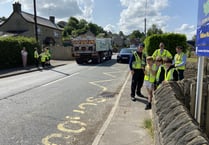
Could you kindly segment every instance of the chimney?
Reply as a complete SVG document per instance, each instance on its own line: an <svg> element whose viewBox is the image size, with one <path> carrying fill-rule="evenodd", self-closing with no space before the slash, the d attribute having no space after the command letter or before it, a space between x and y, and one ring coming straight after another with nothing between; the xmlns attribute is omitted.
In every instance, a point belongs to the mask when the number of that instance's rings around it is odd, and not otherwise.
<svg viewBox="0 0 209 145"><path fill-rule="evenodd" d="M21 13L21 4L19 2L15 2L13 5L13 11L19 13Z"/></svg>
<svg viewBox="0 0 209 145"><path fill-rule="evenodd" d="M52 23L55 23L55 16L50 16L49 19Z"/></svg>

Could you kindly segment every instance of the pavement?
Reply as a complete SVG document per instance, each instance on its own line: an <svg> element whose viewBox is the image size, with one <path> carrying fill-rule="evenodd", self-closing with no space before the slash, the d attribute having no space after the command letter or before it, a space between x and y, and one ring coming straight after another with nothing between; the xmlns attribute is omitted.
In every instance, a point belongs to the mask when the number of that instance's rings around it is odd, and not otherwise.
<svg viewBox="0 0 209 145"><path fill-rule="evenodd" d="M145 128L145 121L152 121L152 110L144 110L147 100L146 98L136 97L137 100L134 103L131 99L130 94L131 76L130 72L117 97L116 102L109 115L92 144L93 145L154 145L154 141L149 130ZM40 70L34 66L29 66L25 68L22 67L2 70L0 70L0 78L2 78L20 74L27 73ZM56 67L68 64L75 61L65 61L51 60L51 68ZM147 96L146 90L142 86L142 94Z"/></svg>

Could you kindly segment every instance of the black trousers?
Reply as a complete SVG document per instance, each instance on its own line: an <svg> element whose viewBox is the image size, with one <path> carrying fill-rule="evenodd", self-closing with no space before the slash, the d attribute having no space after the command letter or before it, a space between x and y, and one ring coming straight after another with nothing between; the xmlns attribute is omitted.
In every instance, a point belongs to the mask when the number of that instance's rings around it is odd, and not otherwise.
<svg viewBox="0 0 209 145"><path fill-rule="evenodd" d="M39 59L37 58L35 58L35 63L36 67L39 67Z"/></svg>
<svg viewBox="0 0 209 145"><path fill-rule="evenodd" d="M178 68L178 72L179 80L185 79L184 78L184 70L179 70Z"/></svg>
<svg viewBox="0 0 209 145"><path fill-rule="evenodd" d="M144 80L144 70L142 69L136 69L135 68L134 73L132 77L131 88L131 97L135 97L135 94L139 94L137 95L141 94L141 88L143 84Z"/></svg>

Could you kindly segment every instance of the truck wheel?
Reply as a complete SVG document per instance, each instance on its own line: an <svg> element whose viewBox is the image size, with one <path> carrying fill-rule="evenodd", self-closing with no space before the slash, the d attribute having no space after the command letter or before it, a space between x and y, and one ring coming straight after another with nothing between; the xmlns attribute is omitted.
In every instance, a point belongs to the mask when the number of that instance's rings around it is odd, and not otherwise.
<svg viewBox="0 0 209 145"><path fill-rule="evenodd" d="M98 64L101 63L101 57L100 56L97 58L97 62Z"/></svg>
<svg viewBox="0 0 209 145"><path fill-rule="evenodd" d="M97 58L93 59L93 63L96 64L102 63L101 62L101 57L99 55Z"/></svg>
<svg viewBox="0 0 209 145"><path fill-rule="evenodd" d="M82 60L76 59L77 64L82 64L84 62Z"/></svg>

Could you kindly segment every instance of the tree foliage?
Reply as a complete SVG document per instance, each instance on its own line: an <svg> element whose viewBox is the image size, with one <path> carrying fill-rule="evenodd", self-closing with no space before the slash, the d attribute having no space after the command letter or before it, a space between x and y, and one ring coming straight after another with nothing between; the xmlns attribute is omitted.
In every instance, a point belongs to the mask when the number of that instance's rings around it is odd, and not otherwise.
<svg viewBox="0 0 209 145"><path fill-rule="evenodd" d="M66 26L64 27L63 36L63 37L67 38L68 37L75 37L81 34L83 34L89 31L93 33L96 36L101 33L107 34L105 33L107 33L102 27L97 25L98 24L91 23L91 22L89 23L85 20L84 19L78 20L78 19L74 17L70 17L68 21Z"/></svg>
<svg viewBox="0 0 209 145"><path fill-rule="evenodd" d="M157 28L157 27L154 23L151 28L149 28L147 32L147 36L150 36L154 34L163 34L163 31L159 28Z"/></svg>
<svg viewBox="0 0 209 145"><path fill-rule="evenodd" d="M3 16L4 17L0 17L0 22L3 22L7 20L7 18Z"/></svg>

